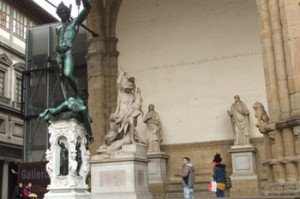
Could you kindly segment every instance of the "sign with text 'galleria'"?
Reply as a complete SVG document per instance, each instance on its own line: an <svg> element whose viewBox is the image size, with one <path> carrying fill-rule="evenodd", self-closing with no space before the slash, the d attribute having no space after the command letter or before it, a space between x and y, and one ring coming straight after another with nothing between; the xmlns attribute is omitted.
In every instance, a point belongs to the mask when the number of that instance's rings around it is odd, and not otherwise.
<svg viewBox="0 0 300 199"><path fill-rule="evenodd" d="M44 195L47 191L47 187L49 183L50 185L50 179L46 170L46 161L42 161L44 162L40 162L20 163L19 166L19 182L23 182L24 186L28 184L30 181L32 184L32 193L38 194L38 198L43 198Z"/></svg>

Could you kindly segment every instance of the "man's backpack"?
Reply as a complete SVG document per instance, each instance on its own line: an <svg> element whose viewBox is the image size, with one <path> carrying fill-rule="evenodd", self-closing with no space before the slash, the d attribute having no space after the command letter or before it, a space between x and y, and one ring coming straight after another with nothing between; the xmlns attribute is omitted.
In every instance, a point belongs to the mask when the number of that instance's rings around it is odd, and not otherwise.
<svg viewBox="0 0 300 199"><path fill-rule="evenodd" d="M230 177L226 177L225 182L225 187L226 189L230 189L232 187L231 178Z"/></svg>

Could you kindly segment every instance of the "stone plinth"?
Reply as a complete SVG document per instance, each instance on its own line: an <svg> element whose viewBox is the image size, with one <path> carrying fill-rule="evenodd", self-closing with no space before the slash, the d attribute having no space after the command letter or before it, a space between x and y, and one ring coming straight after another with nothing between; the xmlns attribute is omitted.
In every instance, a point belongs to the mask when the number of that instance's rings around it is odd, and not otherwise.
<svg viewBox="0 0 300 199"><path fill-rule="evenodd" d="M166 183L168 183L167 176L166 168L167 164L168 155L165 155L165 153L148 153L147 155L147 159L151 161L148 164L148 168L149 184Z"/></svg>
<svg viewBox="0 0 300 199"><path fill-rule="evenodd" d="M82 198L86 199L91 198L91 194L87 191L88 187L86 183L86 178L89 171L89 164L90 154L86 147L87 141L86 136L87 134L83 124L79 123L76 119L69 119L71 120L66 120L51 122L49 129L50 138L49 140L50 144L50 148L46 152L46 158L49 162L47 163L46 168L50 178L50 185L46 188L50 191L45 194L45 199L54 199L60 198L69 199ZM64 153L65 157L66 170L62 171L61 165L62 157L62 151L65 147ZM64 147L60 146L63 142Z"/></svg>
<svg viewBox="0 0 300 199"><path fill-rule="evenodd" d="M142 144L132 144L130 145L124 145L121 150L114 154L109 156L101 155L96 155L92 156L91 165L91 181L92 197L95 199L120 199L118 198L127 199L152 199L152 195L149 191L148 174L148 164L149 160L147 160L146 155L146 146Z"/></svg>
<svg viewBox="0 0 300 199"><path fill-rule="evenodd" d="M148 164L148 171L149 183L150 191L152 194L154 199L164 199L166 195L168 186L167 171L166 173L167 164L167 160L169 156L162 152L158 152L160 153L149 153L148 152L147 157L150 161Z"/></svg>
<svg viewBox="0 0 300 199"><path fill-rule="evenodd" d="M230 150L228 151L231 153L232 163L232 168L233 172L231 176L232 183L232 187L230 190L230 196L241 196L241 192L243 195L254 196L258 196L258 180L256 172L255 159L255 155L256 149L251 145L242 145L240 146L232 146ZM245 193L245 190L247 190L247 193ZM246 186L247 188L244 187Z"/></svg>

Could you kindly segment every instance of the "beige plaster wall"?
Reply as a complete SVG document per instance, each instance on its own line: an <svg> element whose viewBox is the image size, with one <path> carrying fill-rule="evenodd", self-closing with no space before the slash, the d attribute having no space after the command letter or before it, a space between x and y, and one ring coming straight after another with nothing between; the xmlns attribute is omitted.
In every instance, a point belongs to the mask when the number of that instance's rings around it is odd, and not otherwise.
<svg viewBox="0 0 300 199"><path fill-rule="evenodd" d="M233 135L231 123L226 111L232 105L234 95L239 94L248 107L251 113L251 137L257 137L261 136L255 127L254 113L251 107L255 101L261 101L266 105L265 85L263 71L261 49L259 38L257 13L255 0L127 0L123 0L118 17L117 24L118 50L120 51L119 66L136 77L137 86L141 88L144 101L143 111L147 112L148 103L154 103L162 121L164 137L164 144L171 144L233 139ZM145 133L145 125L140 121L138 128L141 133Z"/></svg>

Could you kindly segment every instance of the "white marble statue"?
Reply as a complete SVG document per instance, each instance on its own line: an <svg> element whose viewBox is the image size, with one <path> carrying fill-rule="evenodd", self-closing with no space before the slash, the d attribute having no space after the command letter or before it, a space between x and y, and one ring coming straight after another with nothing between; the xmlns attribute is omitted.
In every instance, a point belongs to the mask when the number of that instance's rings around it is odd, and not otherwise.
<svg viewBox="0 0 300 199"><path fill-rule="evenodd" d="M138 142L142 142L140 137L136 129L137 123L137 119L143 112L141 108L143 100L141 96L141 92L139 88L136 88L135 82L135 78L131 76L124 72L119 75L118 82L118 91L119 89L118 98L118 102L116 110L110 117L110 130L104 138L104 145L100 146L97 152L110 154L121 149L122 146L126 144L132 144Z"/></svg>
<svg viewBox="0 0 300 199"><path fill-rule="evenodd" d="M143 120L144 123L146 123L147 131L148 152L149 153L160 153L160 143L163 141L162 136L162 127L160 119L158 114L154 109L154 105L152 104L151 103L148 107L148 111L145 116Z"/></svg>
<svg viewBox="0 0 300 199"><path fill-rule="evenodd" d="M233 127L234 133L234 145L249 145L250 136L249 117L249 111L244 102L241 101L239 96L235 94L234 99L235 101L232 105L230 110L231 111L227 110L228 115L230 116Z"/></svg>

